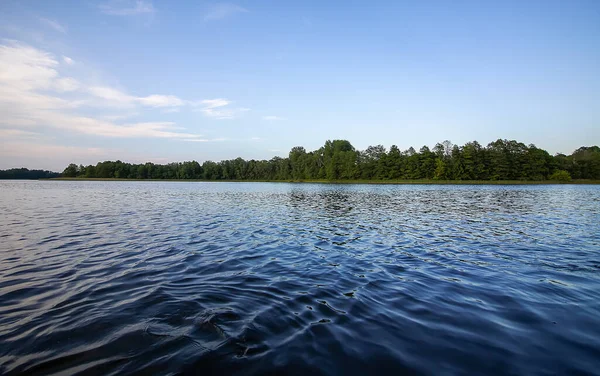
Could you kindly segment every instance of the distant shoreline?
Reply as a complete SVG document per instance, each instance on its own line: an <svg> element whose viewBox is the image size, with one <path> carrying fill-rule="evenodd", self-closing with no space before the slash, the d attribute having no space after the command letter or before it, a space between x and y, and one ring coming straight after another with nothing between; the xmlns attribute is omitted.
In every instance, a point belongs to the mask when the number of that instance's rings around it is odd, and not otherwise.
<svg viewBox="0 0 600 376"><path fill-rule="evenodd" d="M176 182L210 182L219 183L244 182L257 183L261 182L278 183L303 183L336 184L358 184L381 185L562 185L566 184L575 185L595 185L600 184L600 180L595 180L581 179L564 182L548 180L542 181L506 180L491 181L485 180L432 180L428 179L410 180L215 180L193 179L131 179L109 178L73 178L59 177L61 178L39 179L40 180L65 181L125 181Z"/></svg>

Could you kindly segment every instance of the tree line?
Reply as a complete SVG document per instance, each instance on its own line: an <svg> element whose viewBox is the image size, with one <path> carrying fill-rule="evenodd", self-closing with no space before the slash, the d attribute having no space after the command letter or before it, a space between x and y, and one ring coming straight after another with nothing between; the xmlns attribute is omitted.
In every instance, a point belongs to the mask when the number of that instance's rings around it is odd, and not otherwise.
<svg viewBox="0 0 600 376"><path fill-rule="evenodd" d="M412 147L404 151L393 145L387 150L383 145L371 146L362 151L356 150L348 140L329 140L319 149L308 152L302 146L293 147L287 158L275 157L269 160L246 160L239 158L217 162L207 161L201 164L195 161L172 163L162 165L153 163L133 164L118 161L107 161L87 166L71 164L62 172L63 177L139 179L191 179L214 180L398 180L402 179L461 180L541 180L600 179L600 148L596 146L579 148L570 155L558 154L553 156L532 144L528 145L512 140L499 139L484 146L475 141L459 146L447 141L437 144L431 149L425 145L417 151Z"/></svg>
<svg viewBox="0 0 600 376"><path fill-rule="evenodd" d="M12 169L4 170L0 170L0 179L28 179L32 180L46 178L53 178L61 176L59 173L45 170L30 170L26 168L14 168Z"/></svg>

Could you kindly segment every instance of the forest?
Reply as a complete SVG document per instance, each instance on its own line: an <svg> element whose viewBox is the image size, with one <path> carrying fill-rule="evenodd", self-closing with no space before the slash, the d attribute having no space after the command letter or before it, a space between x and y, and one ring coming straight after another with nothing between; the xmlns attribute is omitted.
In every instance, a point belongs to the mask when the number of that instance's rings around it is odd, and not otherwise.
<svg viewBox="0 0 600 376"><path fill-rule="evenodd" d="M366 150L358 151L347 140L329 140L320 148L310 152L299 146L292 148L287 158L275 157L269 160L246 160L239 158L217 162L207 160L201 164L195 161L180 162L161 165L152 163L132 164L119 161L107 161L87 166L71 164L62 172L62 177L137 179L187 179L210 180L291 180L295 181L312 180L400 180L404 179L455 180L522 180L541 181L545 180L600 179L600 148L596 146L579 148L570 155L558 154L553 156L532 144L528 145L512 140L499 139L484 146L475 141L459 146L447 141L437 144L431 149L425 145L417 151L412 147L402 152L395 144L387 150L383 145L369 146Z"/></svg>
<svg viewBox="0 0 600 376"><path fill-rule="evenodd" d="M38 179L55 178L60 176L60 173L43 170L30 170L26 168L14 168L12 169L4 170L0 170L0 179L26 179L33 180Z"/></svg>

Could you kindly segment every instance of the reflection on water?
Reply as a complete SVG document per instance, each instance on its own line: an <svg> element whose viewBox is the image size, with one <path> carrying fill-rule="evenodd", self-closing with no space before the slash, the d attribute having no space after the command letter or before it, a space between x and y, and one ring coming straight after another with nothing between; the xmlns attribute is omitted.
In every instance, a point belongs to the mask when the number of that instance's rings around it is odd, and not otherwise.
<svg viewBox="0 0 600 376"><path fill-rule="evenodd" d="M184 373L261 374L266 372L304 374L388 373L549 374L596 373L600 354L600 186L401 186L240 183L126 182L30 182L0 181L0 374Z"/></svg>

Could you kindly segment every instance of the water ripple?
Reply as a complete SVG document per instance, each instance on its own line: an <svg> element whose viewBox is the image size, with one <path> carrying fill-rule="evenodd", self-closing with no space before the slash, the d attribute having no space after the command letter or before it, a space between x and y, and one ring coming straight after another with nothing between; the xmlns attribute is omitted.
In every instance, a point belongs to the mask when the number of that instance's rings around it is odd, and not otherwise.
<svg viewBox="0 0 600 376"><path fill-rule="evenodd" d="M597 374L600 356L600 186L387 186L243 183L101 182L2 181L0 189L0 374L262 374L266 373L317 374L411 373L419 374Z"/></svg>

